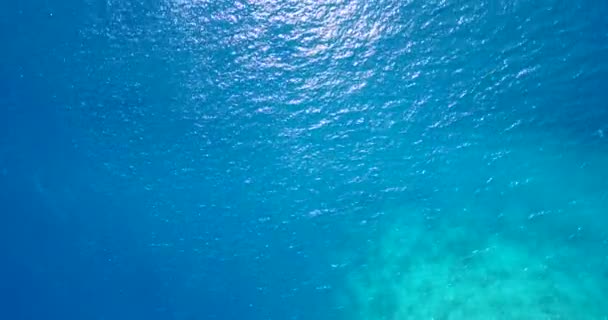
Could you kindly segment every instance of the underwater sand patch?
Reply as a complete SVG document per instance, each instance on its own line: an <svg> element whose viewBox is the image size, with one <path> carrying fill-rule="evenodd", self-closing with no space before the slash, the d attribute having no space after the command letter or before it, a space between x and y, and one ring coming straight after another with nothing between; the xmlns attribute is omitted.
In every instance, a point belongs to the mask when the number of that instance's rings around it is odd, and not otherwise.
<svg viewBox="0 0 608 320"><path fill-rule="evenodd" d="M467 319L608 319L608 310L605 277L572 266L586 257L584 252L562 251L557 260L555 253L559 248L532 246L506 239L498 235L491 236L482 241L470 241L466 236L475 239L475 230L444 227L433 231L417 228L395 229L390 232L370 250L366 264L349 273L346 290L340 293L339 300L343 309L348 310L350 319L388 319L392 320L411 319L444 319L448 320Z"/></svg>

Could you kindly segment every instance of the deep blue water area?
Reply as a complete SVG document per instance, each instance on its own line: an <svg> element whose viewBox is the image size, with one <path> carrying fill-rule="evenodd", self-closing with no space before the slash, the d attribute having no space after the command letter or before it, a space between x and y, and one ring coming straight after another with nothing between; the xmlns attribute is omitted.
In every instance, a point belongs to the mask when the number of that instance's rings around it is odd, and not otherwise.
<svg viewBox="0 0 608 320"><path fill-rule="evenodd" d="M139 0L23 1L0 3L0 319L366 319L608 319L608 21L608 1L505 1L281 0L273 1Z"/></svg>

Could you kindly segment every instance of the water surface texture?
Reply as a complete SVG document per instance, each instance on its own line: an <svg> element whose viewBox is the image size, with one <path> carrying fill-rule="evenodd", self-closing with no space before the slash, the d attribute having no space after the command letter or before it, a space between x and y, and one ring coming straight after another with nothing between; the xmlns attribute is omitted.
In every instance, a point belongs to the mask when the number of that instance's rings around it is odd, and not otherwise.
<svg viewBox="0 0 608 320"><path fill-rule="evenodd" d="M375 320L608 319L608 2L596 1L238 0L80 0L25 0L0 3L0 319L132 319Z"/></svg>

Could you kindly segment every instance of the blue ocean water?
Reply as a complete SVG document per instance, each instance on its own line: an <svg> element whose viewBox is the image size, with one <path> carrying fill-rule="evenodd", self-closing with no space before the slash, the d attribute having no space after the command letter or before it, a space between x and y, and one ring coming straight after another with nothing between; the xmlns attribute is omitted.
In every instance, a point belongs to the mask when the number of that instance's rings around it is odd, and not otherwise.
<svg viewBox="0 0 608 320"><path fill-rule="evenodd" d="M599 1L506 1L280 0L272 1L140 0L136 1L98 0L25 0L0 3L0 304L0 319L608 319L608 19L608 3Z"/></svg>

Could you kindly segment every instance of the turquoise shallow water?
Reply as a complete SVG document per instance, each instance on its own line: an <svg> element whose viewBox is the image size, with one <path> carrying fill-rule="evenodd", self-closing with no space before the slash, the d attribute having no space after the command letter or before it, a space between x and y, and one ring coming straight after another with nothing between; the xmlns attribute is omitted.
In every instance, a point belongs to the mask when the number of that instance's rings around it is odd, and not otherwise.
<svg viewBox="0 0 608 320"><path fill-rule="evenodd" d="M608 40L607 5L589 1L566 4L561 2L366 1L67 1L3 3L0 7L0 179L0 247L2 251L0 315L7 319L188 319L608 319L608 141Z"/></svg>

